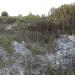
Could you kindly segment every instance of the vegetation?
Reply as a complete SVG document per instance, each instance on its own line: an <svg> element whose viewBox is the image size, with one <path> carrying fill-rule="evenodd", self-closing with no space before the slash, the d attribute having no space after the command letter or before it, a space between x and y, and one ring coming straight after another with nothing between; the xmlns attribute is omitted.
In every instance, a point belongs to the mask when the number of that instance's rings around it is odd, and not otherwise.
<svg viewBox="0 0 75 75"><path fill-rule="evenodd" d="M61 7L57 8L52 8L50 11L48 16L42 15L43 16L35 15L31 14L33 13L28 13L30 14L26 16L22 16L22 15L11 17L13 16L9 16L8 12L4 11L1 13L0 20L0 46L5 48L9 54L13 53L13 50L11 46L11 42L16 40L20 42L23 41L24 41L29 44L32 43L36 44L36 43L40 45L39 47L32 47L31 45L27 45L27 49L28 47L32 52L33 56L34 55L44 54L48 49L49 51L47 52L53 52L57 51L53 48L56 46L52 43L55 43L53 42L55 38L56 38L61 34L75 34L75 4L69 4L67 5L62 5ZM62 73L62 69L58 70L54 70L51 66L51 64L48 64L46 67L45 71L44 71L46 75L61 75ZM70 73L69 69L64 69L63 75L68 75L73 75L73 72L71 72L71 74ZM6 31L6 26L7 28L10 24L12 27L11 29L7 29ZM0 57L0 64L2 64L2 60ZM60 71L61 73L58 72Z"/></svg>
<svg viewBox="0 0 75 75"><path fill-rule="evenodd" d="M55 32L57 30L61 32L62 33L66 33L71 34L75 32L75 28L74 30L75 26L75 20L74 22L75 14L75 4L70 4L68 5L62 5L61 7L57 8L53 8L50 13L51 13L49 16L49 21L51 25L52 23L51 27L52 26L52 24L55 29Z"/></svg>
<svg viewBox="0 0 75 75"><path fill-rule="evenodd" d="M6 45L10 44L7 42L11 41L10 42L14 40L23 41L23 40L27 42L36 42L34 43L38 42L42 44L42 46L47 47L47 50L49 45L52 46L53 39L58 37L61 34L74 34L75 32L75 20L74 22L75 18L75 4L70 4L66 5L62 5L61 7L57 8L52 8L50 11L48 16L42 15L43 16L35 15L31 14L33 13L29 13L29 15L25 16L20 15L15 17L15 16L13 17L8 15L8 12L4 11L1 13L0 20L0 35L3 37L3 35L5 35L4 37L6 37L6 38L1 38L1 40L2 42L6 42L4 43L3 43L5 47L5 43L6 43ZM9 25L14 25L14 27L10 30L5 30L5 28ZM11 35L11 40L10 38L9 40L6 36L8 36L9 33L9 38ZM3 39L3 41L2 40Z"/></svg>
<svg viewBox="0 0 75 75"><path fill-rule="evenodd" d="M1 68L6 65L4 63L1 56L0 58L0 68Z"/></svg>
<svg viewBox="0 0 75 75"><path fill-rule="evenodd" d="M7 20L7 24L17 23L19 25L24 26L24 29L27 24L29 27L29 32L31 30L36 31L34 30L39 31L43 33L45 32L49 33L47 32L52 33L57 31L58 34L58 32L61 33L66 33L71 34L69 33L74 33L75 23L74 18L75 20L75 4L69 4L67 5L61 5L61 7L57 8L52 8L50 11L48 16L42 15L41 17L38 15L34 15L31 13L28 14L30 15L24 16L20 15L15 17L11 17L7 15L9 14L5 11L2 12L0 19L0 23L4 21L5 20ZM1 18L4 16L8 16L8 18Z"/></svg>
<svg viewBox="0 0 75 75"><path fill-rule="evenodd" d="M9 14L5 11L4 10L1 14L2 17L7 17L8 15Z"/></svg>

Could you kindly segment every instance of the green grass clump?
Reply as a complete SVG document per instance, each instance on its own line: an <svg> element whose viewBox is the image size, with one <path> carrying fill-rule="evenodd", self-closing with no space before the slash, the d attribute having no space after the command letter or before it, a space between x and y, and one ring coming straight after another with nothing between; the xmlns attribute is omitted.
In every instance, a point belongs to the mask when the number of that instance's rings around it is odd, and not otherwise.
<svg viewBox="0 0 75 75"><path fill-rule="evenodd" d="M32 47L32 45L27 45L26 47L31 51L33 55L35 55L44 54L45 52L44 48L40 47Z"/></svg>
<svg viewBox="0 0 75 75"><path fill-rule="evenodd" d="M4 66L5 66L3 61L1 56L0 59L0 68Z"/></svg>
<svg viewBox="0 0 75 75"><path fill-rule="evenodd" d="M36 48L33 48L31 49L33 54L42 54L42 50L39 49L35 47Z"/></svg>
<svg viewBox="0 0 75 75"><path fill-rule="evenodd" d="M0 46L6 49L8 53L12 53L13 51L11 45L12 40L11 39L10 37L5 35L1 35L0 38Z"/></svg>

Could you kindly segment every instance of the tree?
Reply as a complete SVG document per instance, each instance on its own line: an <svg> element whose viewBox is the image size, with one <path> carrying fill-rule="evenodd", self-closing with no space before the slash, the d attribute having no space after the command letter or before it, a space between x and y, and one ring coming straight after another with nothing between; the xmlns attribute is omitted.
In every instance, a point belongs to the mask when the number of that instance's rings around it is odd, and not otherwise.
<svg viewBox="0 0 75 75"><path fill-rule="evenodd" d="M1 13L1 16L3 16L7 17L8 16L8 12L4 11Z"/></svg>
<svg viewBox="0 0 75 75"><path fill-rule="evenodd" d="M66 5L60 5L62 6L58 8L54 8L50 11L49 16L49 20L50 24L54 25L53 26L53 29L56 28L54 29L59 31L57 32L62 31L62 33L66 33L64 32L69 33L75 33L75 4L68 4Z"/></svg>

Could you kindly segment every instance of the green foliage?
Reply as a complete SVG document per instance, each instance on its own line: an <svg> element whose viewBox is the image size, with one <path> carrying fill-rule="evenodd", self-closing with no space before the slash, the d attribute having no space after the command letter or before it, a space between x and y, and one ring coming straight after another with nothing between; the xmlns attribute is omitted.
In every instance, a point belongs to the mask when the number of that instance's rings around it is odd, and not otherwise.
<svg viewBox="0 0 75 75"><path fill-rule="evenodd" d="M48 75L54 75L54 71L50 63L48 63L45 69L45 74Z"/></svg>
<svg viewBox="0 0 75 75"><path fill-rule="evenodd" d="M4 47L7 51L8 53L12 53L11 43L11 39L9 37L3 36L5 37L0 37L0 46Z"/></svg>
<svg viewBox="0 0 75 75"><path fill-rule="evenodd" d="M0 57L0 68L4 67L5 65L2 59L2 57Z"/></svg>
<svg viewBox="0 0 75 75"><path fill-rule="evenodd" d="M5 11L4 10L1 14L2 17L7 17L8 15L9 14Z"/></svg>
<svg viewBox="0 0 75 75"><path fill-rule="evenodd" d="M43 50L40 50L40 48L35 48L37 47L31 49L33 54L37 55L35 54L39 55L37 54L43 54Z"/></svg>
<svg viewBox="0 0 75 75"><path fill-rule="evenodd" d="M8 16L8 13L5 11L2 12L0 19L0 24L13 24L13 23L17 25L17 26L10 30L5 30L5 27L7 26L0 25L0 46L6 49L9 54L12 54L13 52L13 50L11 46L11 42L15 41L15 40L19 42L24 41L28 43L33 42L31 43L35 42L33 41L34 39L36 44L38 40L40 42L38 42L40 46L38 47L32 47L32 45L27 45L27 47L30 51L31 49L32 54L35 55L43 54L49 50L48 52L53 52L53 53L57 50L55 46L56 46L53 41L58 37L60 33L66 34L65 33L71 34L69 33L75 33L75 4L69 4L67 5L62 5L61 7L57 8L52 8L50 11L48 16L42 15L41 17L38 15L34 15L31 13L30 13L26 16L18 15L20 16L12 17ZM63 75L61 74L66 75L73 75L73 72L71 70L67 69L56 69L58 70L53 69L50 63L48 63L45 68L44 71L45 75ZM3 62L1 57L0 60L0 66L3 65ZM13 64L12 63L12 60L10 59L9 63ZM21 58L19 54L17 58L19 57L19 59ZM30 25L27 24L30 23Z"/></svg>
<svg viewBox="0 0 75 75"><path fill-rule="evenodd" d="M0 33L3 33L5 30L5 25L4 27L1 23L0 26Z"/></svg>
<svg viewBox="0 0 75 75"><path fill-rule="evenodd" d="M16 17L8 17L7 21L7 25L8 24L16 23Z"/></svg>
<svg viewBox="0 0 75 75"><path fill-rule="evenodd" d="M56 32L58 29L60 33L61 30L64 34L66 32L70 34L70 33L74 33L75 29L75 4L70 4L66 5L62 5L61 7L57 8L53 8L50 13L49 18L50 25L52 28L53 29L54 27L54 31L56 28ZM53 26L52 27L52 25L53 25Z"/></svg>
<svg viewBox="0 0 75 75"><path fill-rule="evenodd" d="M45 50L41 47L33 47L30 45L25 46L30 50L31 50L31 51L33 55L44 54L45 52Z"/></svg>

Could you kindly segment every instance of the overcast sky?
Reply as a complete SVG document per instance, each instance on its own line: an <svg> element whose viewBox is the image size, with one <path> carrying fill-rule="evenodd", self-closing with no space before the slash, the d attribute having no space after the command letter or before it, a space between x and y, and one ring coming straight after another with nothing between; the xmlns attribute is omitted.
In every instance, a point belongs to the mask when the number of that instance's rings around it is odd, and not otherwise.
<svg viewBox="0 0 75 75"><path fill-rule="evenodd" d="M49 9L50 11L50 8L54 7L58 7L63 4L69 4L75 2L75 0L0 0L0 14L2 11L6 11L10 14L9 15L13 16L21 14L24 15L26 15L31 12L35 15L39 14L38 15L46 14L47 16Z"/></svg>

